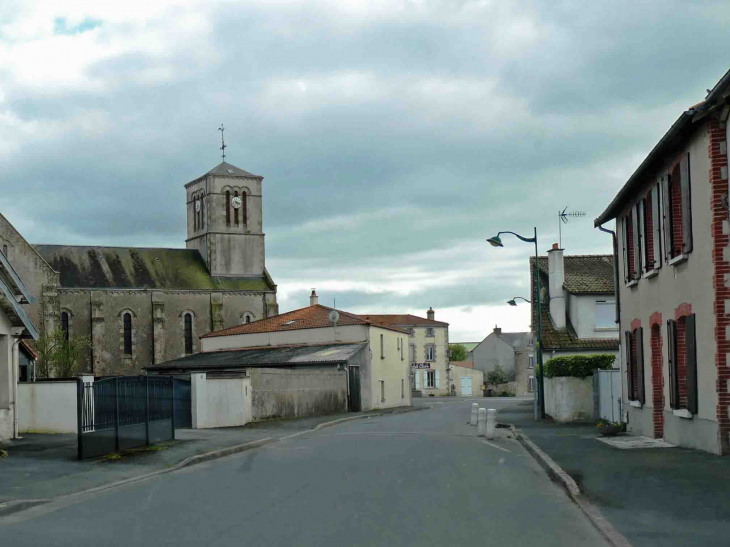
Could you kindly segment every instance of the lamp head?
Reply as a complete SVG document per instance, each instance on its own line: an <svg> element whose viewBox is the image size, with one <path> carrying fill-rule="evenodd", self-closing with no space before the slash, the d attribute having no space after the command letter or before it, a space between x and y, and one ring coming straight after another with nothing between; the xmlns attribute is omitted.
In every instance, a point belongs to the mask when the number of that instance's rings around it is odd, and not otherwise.
<svg viewBox="0 0 730 547"><path fill-rule="evenodd" d="M495 236L485 240L491 245L494 247L503 247L503 245L499 236Z"/></svg>
<svg viewBox="0 0 730 547"><path fill-rule="evenodd" d="M512 300L508 300L507 303L508 304L511 306L517 306L515 299L510 299Z"/></svg>

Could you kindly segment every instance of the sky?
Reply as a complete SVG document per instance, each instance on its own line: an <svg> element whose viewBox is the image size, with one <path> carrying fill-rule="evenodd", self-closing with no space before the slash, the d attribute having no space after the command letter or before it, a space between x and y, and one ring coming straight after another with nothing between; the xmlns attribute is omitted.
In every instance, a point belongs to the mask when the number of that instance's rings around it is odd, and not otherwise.
<svg viewBox="0 0 730 547"><path fill-rule="evenodd" d="M451 342L480 341L497 325L505 331L529 331L529 305L506 306L506 299L529 294L528 260L535 247L505 235L505 248L492 249L484 240L502 229L530 236L537 227L540 254L558 240L558 210L586 212L563 227L562 242L566 255L611 253L611 237L593 228L593 221L684 109L702 100L730 66L726 52L730 37L730 5L725 1L405 1L357 0L220 2L5 0L0 4L0 210L31 243L179 247L185 246L185 185L220 163L220 124L226 125L227 162L264 177L264 224L267 268L277 284L281 312L308 305L308 293L315 287L321 303L357 313L412 313L422 316L433 306L438 320L449 322Z"/></svg>

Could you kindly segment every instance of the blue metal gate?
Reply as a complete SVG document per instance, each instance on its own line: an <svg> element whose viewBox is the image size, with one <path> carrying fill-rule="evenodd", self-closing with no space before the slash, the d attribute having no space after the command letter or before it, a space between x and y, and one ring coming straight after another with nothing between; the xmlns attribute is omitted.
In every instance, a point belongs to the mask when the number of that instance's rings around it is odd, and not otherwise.
<svg viewBox="0 0 730 547"><path fill-rule="evenodd" d="M174 416L176 428L192 428L192 423L191 387L191 381L174 377Z"/></svg>

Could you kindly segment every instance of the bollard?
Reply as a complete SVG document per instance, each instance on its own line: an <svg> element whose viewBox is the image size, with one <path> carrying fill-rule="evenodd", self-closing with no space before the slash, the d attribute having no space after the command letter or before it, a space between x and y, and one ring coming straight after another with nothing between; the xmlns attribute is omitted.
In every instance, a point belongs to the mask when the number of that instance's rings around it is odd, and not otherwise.
<svg viewBox="0 0 730 547"><path fill-rule="evenodd" d="M475 426L477 425L477 422L478 404L473 402L471 410L471 414L470 425Z"/></svg>
<svg viewBox="0 0 730 547"><path fill-rule="evenodd" d="M478 411L477 431L477 435L482 437L486 436L487 427L486 422L487 424L487 410L484 408L479 408Z"/></svg>
<svg viewBox="0 0 730 547"><path fill-rule="evenodd" d="M486 438L492 440L494 436L496 425L496 409L488 409L486 419Z"/></svg>

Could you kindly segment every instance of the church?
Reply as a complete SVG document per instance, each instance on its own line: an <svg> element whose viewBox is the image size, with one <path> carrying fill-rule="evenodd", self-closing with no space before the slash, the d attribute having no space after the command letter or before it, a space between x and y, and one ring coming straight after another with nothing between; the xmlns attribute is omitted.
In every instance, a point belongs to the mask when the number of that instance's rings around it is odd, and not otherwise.
<svg viewBox="0 0 730 547"><path fill-rule="evenodd" d="M61 329L66 337L80 335L89 337L91 343L87 358L81 364L84 370L97 376L141 373L142 367L199 352L199 337L212 331L278 315L277 288L266 269L262 211L263 177L251 174L224 161L208 172L186 184L187 235L185 248L150 248L52 245L31 245L0 213L0 243L2 251L35 298L28 308L31 319L41 333Z"/></svg>

